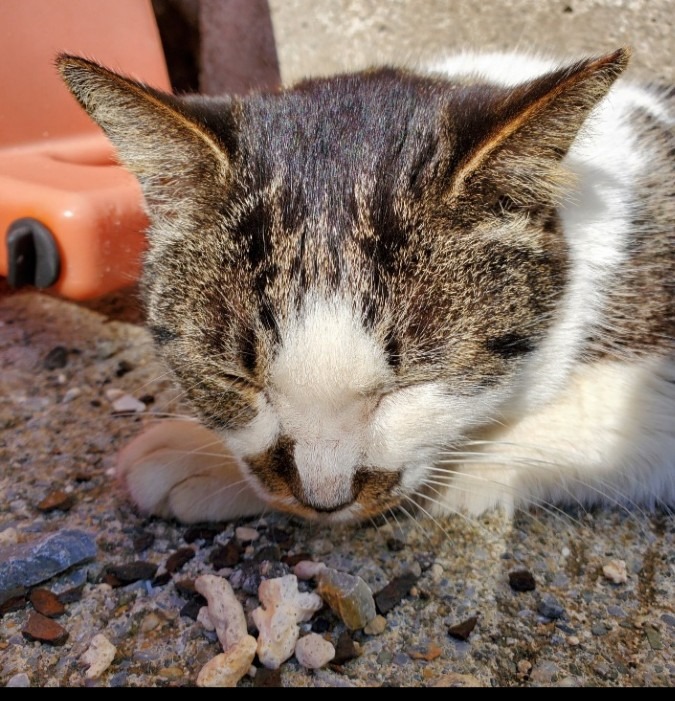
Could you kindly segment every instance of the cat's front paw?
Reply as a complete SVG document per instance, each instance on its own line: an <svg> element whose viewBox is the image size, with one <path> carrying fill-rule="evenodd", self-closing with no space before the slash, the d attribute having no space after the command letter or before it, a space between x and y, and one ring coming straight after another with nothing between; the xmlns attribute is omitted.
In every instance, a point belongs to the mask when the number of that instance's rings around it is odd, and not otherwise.
<svg viewBox="0 0 675 701"><path fill-rule="evenodd" d="M186 523L227 520L261 513L266 505L254 492L238 468L237 462L217 435L195 422L175 420L168 420L157 424L139 435L120 452L117 463L117 474L133 501L143 513L176 519Z"/></svg>

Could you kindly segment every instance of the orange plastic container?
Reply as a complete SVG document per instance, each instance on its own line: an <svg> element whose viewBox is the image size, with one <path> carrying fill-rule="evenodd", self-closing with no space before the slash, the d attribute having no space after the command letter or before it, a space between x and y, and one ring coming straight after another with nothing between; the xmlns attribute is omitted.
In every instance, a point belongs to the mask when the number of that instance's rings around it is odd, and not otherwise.
<svg viewBox="0 0 675 701"><path fill-rule="evenodd" d="M166 91L171 90L162 47L150 0L118 0L114 2L86 0L1 0L0 7L0 238L0 271L14 287L30 284L76 300L88 299L131 284L138 276L147 220L141 209L141 192L134 178L115 162L112 148L100 129L84 113L63 84L54 66L55 55L63 51L84 56Z"/></svg>

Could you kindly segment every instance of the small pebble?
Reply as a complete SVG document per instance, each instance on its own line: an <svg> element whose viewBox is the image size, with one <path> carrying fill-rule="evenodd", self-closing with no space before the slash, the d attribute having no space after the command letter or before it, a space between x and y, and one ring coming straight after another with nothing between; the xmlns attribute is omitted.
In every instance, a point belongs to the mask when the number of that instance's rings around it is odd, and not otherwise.
<svg viewBox="0 0 675 701"><path fill-rule="evenodd" d="M70 494L62 490L55 490L51 492L37 504L37 508L41 511L47 513L56 510L67 511L75 504L75 498L73 494Z"/></svg>
<svg viewBox="0 0 675 701"><path fill-rule="evenodd" d="M265 667L257 668L253 683L253 687L257 687L278 688L282 686L280 669L269 669Z"/></svg>
<svg viewBox="0 0 675 701"><path fill-rule="evenodd" d="M260 533L255 529L250 527L246 527L242 526L235 529L235 535L238 540L243 543L253 542L259 539Z"/></svg>
<svg viewBox="0 0 675 701"><path fill-rule="evenodd" d="M143 532L136 536L133 540L133 548L135 552L141 552L151 547L155 540L155 534L148 532Z"/></svg>
<svg viewBox="0 0 675 701"><path fill-rule="evenodd" d="M518 674L523 676L528 675L532 668L532 663L527 660L521 659L517 664L517 668Z"/></svg>
<svg viewBox="0 0 675 701"><path fill-rule="evenodd" d="M146 411L146 405L142 402L131 395L125 394L111 402L115 412L134 412L136 413Z"/></svg>
<svg viewBox="0 0 675 701"><path fill-rule="evenodd" d="M181 679L184 675L184 670L179 667L172 666L168 667L164 667L158 671L158 675L164 678L169 679Z"/></svg>
<svg viewBox="0 0 675 701"><path fill-rule="evenodd" d="M68 638L69 634L67 630L57 622L37 612L32 612L21 632L24 638L30 641L38 641L50 644L56 646L60 646L64 644Z"/></svg>
<svg viewBox="0 0 675 701"><path fill-rule="evenodd" d="M134 368L133 364L123 359L119 362L115 371L115 377L122 377L132 371Z"/></svg>
<svg viewBox="0 0 675 701"><path fill-rule="evenodd" d="M626 564L625 560L612 560L603 566L602 571L604 578L615 584L621 584L626 583L628 578Z"/></svg>
<svg viewBox="0 0 675 701"><path fill-rule="evenodd" d="M442 578L444 573L444 569L441 565L436 563L431 566L430 571L431 578L433 582L438 583Z"/></svg>
<svg viewBox="0 0 675 701"><path fill-rule="evenodd" d="M311 669L318 669L324 666L335 657L336 651L333 645L323 637L315 633L311 633L299 639L295 646L295 656L299 663L304 667Z"/></svg>
<svg viewBox="0 0 675 701"><path fill-rule="evenodd" d="M386 628L386 618L378 613L363 629L364 633L368 635L379 635L383 633Z"/></svg>
<svg viewBox="0 0 675 701"><path fill-rule="evenodd" d="M68 360L68 350L63 346L59 345L54 347L48 352L43 361L43 367L48 370L62 369L62 368L66 367Z"/></svg>
<svg viewBox="0 0 675 701"><path fill-rule="evenodd" d="M430 685L436 687L484 687L485 685L473 675L456 673L450 673L442 676Z"/></svg>
<svg viewBox="0 0 675 701"><path fill-rule="evenodd" d="M460 623L453 625L448 628L448 634L452 637L459 640L464 641L468 640L478 621L478 616L473 616Z"/></svg>
<svg viewBox="0 0 675 701"><path fill-rule="evenodd" d="M205 544L209 545L212 544L215 537L224 530L225 526L223 525L214 525L208 524L206 525L198 525L189 527L185 532L183 537L186 543L190 544L198 540L203 540Z"/></svg>
<svg viewBox="0 0 675 701"><path fill-rule="evenodd" d="M189 547L185 547L174 552L166 561L165 566L166 571L172 574L181 569L184 565L195 557L195 550Z"/></svg>
<svg viewBox="0 0 675 701"><path fill-rule="evenodd" d="M104 393L106 398L111 402L113 402L118 399L125 395L124 391L116 388L107 388Z"/></svg>
<svg viewBox="0 0 675 701"><path fill-rule="evenodd" d="M591 633L595 636L603 636L607 634L611 629L608 625L602 622L597 622L599 623L594 623L591 627Z"/></svg>
<svg viewBox="0 0 675 701"><path fill-rule="evenodd" d="M516 570L518 571L513 571L508 574L509 582L510 587L515 591L522 592L531 591L536 588L536 583L533 574L527 570Z"/></svg>
<svg viewBox="0 0 675 701"><path fill-rule="evenodd" d="M554 620L560 618L564 613L564 608L553 596L546 596L538 603L538 613L547 618Z"/></svg>
<svg viewBox="0 0 675 701"><path fill-rule="evenodd" d="M293 568L293 573L301 580L309 580L319 575L320 572L326 568L325 562L316 562L309 560L304 560L297 563Z"/></svg>
<svg viewBox="0 0 675 701"><path fill-rule="evenodd" d="M335 655L332 661L336 664L342 665L349 661L358 657L360 653L356 645L349 632L345 630L339 636L335 649Z"/></svg>
<svg viewBox="0 0 675 701"><path fill-rule="evenodd" d="M155 564L143 561L136 561L122 565L110 565L105 568L102 578L103 582L115 588L125 586L140 580L151 580L155 575L158 568Z"/></svg>
<svg viewBox="0 0 675 701"><path fill-rule="evenodd" d="M14 676L10 677L5 686L8 688L26 688L31 686L29 675L24 672L13 675Z"/></svg>
<svg viewBox="0 0 675 701"><path fill-rule="evenodd" d="M419 578L418 575L412 572L407 572L402 575L394 579L374 596L375 602L379 613L385 615L392 609L408 594Z"/></svg>
<svg viewBox="0 0 675 701"><path fill-rule="evenodd" d="M82 394L82 390L78 387L72 387L67 390L64 395L62 399L62 403L67 403L74 400Z"/></svg>
<svg viewBox="0 0 675 701"><path fill-rule="evenodd" d="M216 548L209 554L209 562L217 570L229 567L233 567L238 564L241 559L243 552L241 546L233 540L229 540L225 545Z"/></svg>
<svg viewBox="0 0 675 701"><path fill-rule="evenodd" d="M424 645L412 648L406 651L412 659L431 661L439 657L442 653L442 647L435 643L431 642Z"/></svg>
<svg viewBox="0 0 675 701"><path fill-rule="evenodd" d="M318 593L334 612L345 624L351 630L361 629L376 616L377 612L374 599L371 590L362 578L327 567L319 572L318 579Z"/></svg>
<svg viewBox="0 0 675 701"><path fill-rule="evenodd" d="M156 613L150 612L145 616L141 622L140 627L141 632L146 633L151 631L157 628L161 624L162 620Z"/></svg>
<svg viewBox="0 0 675 701"><path fill-rule="evenodd" d="M659 631L650 625L646 625L644 629L649 644L652 650L658 651L663 649L664 645Z"/></svg>
<svg viewBox="0 0 675 701"><path fill-rule="evenodd" d="M43 615L51 618L61 616L65 611L65 607L59 597L48 589L42 588L35 588L30 592L29 599L36 611Z"/></svg>
<svg viewBox="0 0 675 701"><path fill-rule="evenodd" d="M111 665L114 659L117 649L103 634L99 633L92 638L88 648L80 658L82 663L89 666L85 675L87 679L96 679Z"/></svg>

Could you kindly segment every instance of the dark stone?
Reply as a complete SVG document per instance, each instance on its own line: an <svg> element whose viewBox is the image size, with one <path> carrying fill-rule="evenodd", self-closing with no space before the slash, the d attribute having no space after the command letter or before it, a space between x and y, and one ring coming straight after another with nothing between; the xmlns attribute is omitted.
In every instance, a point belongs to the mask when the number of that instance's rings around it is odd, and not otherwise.
<svg viewBox="0 0 675 701"><path fill-rule="evenodd" d="M179 580L174 580L174 585L177 591L184 596L193 596L198 593L195 587L195 583L194 579L186 578Z"/></svg>
<svg viewBox="0 0 675 701"><path fill-rule="evenodd" d="M140 580L152 580L155 575L158 568L155 564L143 561L137 561L122 565L108 565L104 570L102 577L102 581L113 587L118 587L125 586Z"/></svg>
<svg viewBox="0 0 675 701"><path fill-rule="evenodd" d="M459 640L464 641L468 640L478 621L478 616L473 616L460 623L453 625L448 628L448 634L452 637Z"/></svg>
<svg viewBox="0 0 675 701"><path fill-rule="evenodd" d="M38 641L56 646L60 646L64 644L68 638L68 631L56 621L39 613L32 612L22 631L22 635L29 641Z"/></svg>
<svg viewBox="0 0 675 701"><path fill-rule="evenodd" d="M216 570L228 567L233 567L240 562L243 551L242 546L232 539L224 545L217 547L209 554L209 562Z"/></svg>
<svg viewBox="0 0 675 701"><path fill-rule="evenodd" d="M417 575L411 572L407 572L402 575L394 579L374 596L375 602L379 613L385 615L392 609L408 594L411 589L419 579Z"/></svg>
<svg viewBox="0 0 675 701"><path fill-rule="evenodd" d="M193 598L186 603L180 610L180 616L189 618L192 620L196 621L200 610L207 603L203 602L204 603L200 602L197 598Z"/></svg>
<svg viewBox="0 0 675 701"><path fill-rule="evenodd" d="M165 568L168 573L173 573L181 569L184 565L195 557L195 551L191 548L181 548L172 554L166 561Z"/></svg>
<svg viewBox="0 0 675 701"><path fill-rule="evenodd" d="M64 604L73 603L81 600L83 593L85 584L83 583L76 586L70 588L62 592L58 596L59 600Z"/></svg>
<svg viewBox="0 0 675 701"><path fill-rule="evenodd" d="M151 405L155 402L155 398L154 395L150 394L145 394L139 397L139 401L147 405Z"/></svg>
<svg viewBox="0 0 675 701"><path fill-rule="evenodd" d="M281 681L281 673L280 669L270 669L263 667L257 669L253 682L253 687L269 687L274 688L282 686Z"/></svg>
<svg viewBox="0 0 675 701"><path fill-rule="evenodd" d="M255 553L254 559L259 562L261 562L266 560L271 561L277 561L281 560L281 551L279 545L273 545L265 546Z"/></svg>
<svg viewBox="0 0 675 701"><path fill-rule="evenodd" d="M62 490L56 490L51 492L37 504L37 508L41 511L47 513L55 510L68 511L75 503L75 498L74 494L66 492Z"/></svg>
<svg viewBox="0 0 675 701"><path fill-rule="evenodd" d="M246 594L257 595L260 582L264 579L270 579L284 576L289 573L288 567L284 564L280 562L274 562L266 560L259 562L253 560L242 562L239 568L230 578L230 582L234 588L241 588Z"/></svg>
<svg viewBox="0 0 675 701"><path fill-rule="evenodd" d="M513 571L508 574L509 582L510 587L515 591L522 592L531 591L536 588L536 583L534 577L530 571L526 570L516 570L518 571Z"/></svg>
<svg viewBox="0 0 675 701"><path fill-rule="evenodd" d="M151 583L152 587L159 587L164 586L172 580L172 575L170 571L165 571L157 575L153 578Z"/></svg>
<svg viewBox="0 0 675 701"><path fill-rule="evenodd" d="M405 547L405 542L399 539L391 537L387 541L387 548L392 552L398 552L402 551Z"/></svg>
<svg viewBox="0 0 675 701"><path fill-rule="evenodd" d="M336 644L335 649L336 650L335 657L331 661L333 664L342 665L351 660L359 656L351 636L348 631L343 631L340 635Z"/></svg>
<svg viewBox="0 0 675 701"><path fill-rule="evenodd" d="M43 361L43 367L48 370L62 369L67 365L68 359L68 350L63 346L58 345L54 347L48 352Z"/></svg>
<svg viewBox="0 0 675 701"><path fill-rule="evenodd" d="M286 550L290 549L293 546L294 542L292 534L281 528L277 527L271 527L266 533L268 540L278 545L281 549Z"/></svg>
<svg viewBox="0 0 675 701"><path fill-rule="evenodd" d="M21 610L26 607L28 602L25 587L19 586L4 592L0 601L0 616L13 611Z"/></svg>
<svg viewBox="0 0 675 701"><path fill-rule="evenodd" d="M29 600L37 612L47 617L53 618L62 615L65 611L65 607L59 597L51 591L45 588L35 588L30 593Z"/></svg>
<svg viewBox="0 0 675 701"><path fill-rule="evenodd" d="M135 552L139 553L147 549L152 546L155 540L155 534L148 532L143 532L136 536L133 540L133 548Z"/></svg>
<svg viewBox="0 0 675 701"><path fill-rule="evenodd" d="M322 634L326 632L330 629L331 625L330 619L325 616L320 615L312 618L312 632Z"/></svg>
<svg viewBox="0 0 675 701"><path fill-rule="evenodd" d="M133 364L126 360L120 360L115 371L115 376L119 378L122 377L132 371L134 368Z"/></svg>
<svg viewBox="0 0 675 701"><path fill-rule="evenodd" d="M37 540L0 548L0 602L5 593L19 587L30 587L45 581L75 565L95 558L97 550L95 541L89 533L77 530L64 530L49 534Z"/></svg>
<svg viewBox="0 0 675 701"><path fill-rule="evenodd" d="M212 544L215 537L224 530L225 526L215 525L197 525L189 527L185 532L184 539L186 543L190 544L198 540L203 540L205 544L209 545Z"/></svg>

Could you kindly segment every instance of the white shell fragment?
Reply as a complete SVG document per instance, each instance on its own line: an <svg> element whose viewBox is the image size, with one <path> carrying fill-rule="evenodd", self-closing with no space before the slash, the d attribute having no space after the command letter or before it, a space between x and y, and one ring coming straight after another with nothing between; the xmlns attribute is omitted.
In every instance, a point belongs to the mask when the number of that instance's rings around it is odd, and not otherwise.
<svg viewBox="0 0 675 701"><path fill-rule="evenodd" d="M146 405L142 402L131 395L127 394L126 393L112 402L113 410L120 412L142 412L146 410Z"/></svg>
<svg viewBox="0 0 675 701"><path fill-rule="evenodd" d="M297 641L295 648L295 654L296 658L301 665L310 669L317 669L322 667L335 657L336 652L332 643L316 633L310 633Z"/></svg>
<svg viewBox="0 0 675 701"><path fill-rule="evenodd" d="M253 636L247 635L226 651L209 660L200 671L197 678L197 687L235 687L238 681L247 674L256 653L257 643Z"/></svg>
<svg viewBox="0 0 675 701"><path fill-rule="evenodd" d="M257 651L260 662L267 668L275 669L294 654L295 646L299 636L298 622L309 620L324 604L318 594L298 592L296 575L289 574L285 576L262 581L259 586L258 597L262 605L254 610L251 616L259 632Z"/></svg>
<svg viewBox="0 0 675 701"><path fill-rule="evenodd" d="M317 576L327 566L322 562L317 562L310 560L302 560L293 567L294 574L301 580L308 580Z"/></svg>
<svg viewBox="0 0 675 701"><path fill-rule="evenodd" d="M242 605L238 600L229 582L225 579L215 575L205 574L198 577L195 581L195 589L207 599L206 611L200 610L200 622L205 623L204 618L207 615L225 652L231 647L248 635L246 619Z"/></svg>
<svg viewBox="0 0 675 701"><path fill-rule="evenodd" d="M627 572L626 564L624 560L612 560L603 566L602 571L604 577L615 584L621 584L627 582L628 577Z"/></svg>
<svg viewBox="0 0 675 701"><path fill-rule="evenodd" d="M80 659L88 668L85 675L88 679L96 679L110 666L114 659L116 652L116 647L102 634L97 634L92 639L89 646Z"/></svg>
<svg viewBox="0 0 675 701"><path fill-rule="evenodd" d="M258 540L261 534L255 529L250 527L243 526L235 528L235 535L238 540L243 543L248 542L252 542Z"/></svg>

